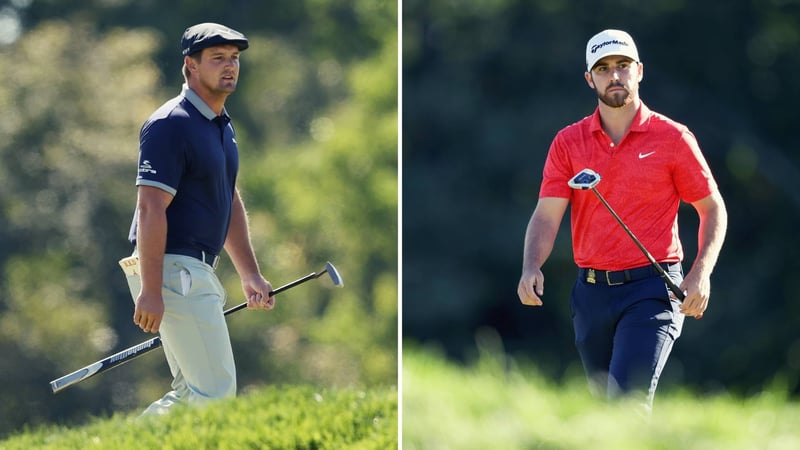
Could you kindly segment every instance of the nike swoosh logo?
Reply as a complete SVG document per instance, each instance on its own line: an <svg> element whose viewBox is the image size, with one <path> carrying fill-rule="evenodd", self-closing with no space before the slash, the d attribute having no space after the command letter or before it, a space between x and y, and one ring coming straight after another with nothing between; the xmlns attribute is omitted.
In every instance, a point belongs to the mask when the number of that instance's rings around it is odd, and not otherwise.
<svg viewBox="0 0 800 450"><path fill-rule="evenodd" d="M642 159L652 155L656 152L654 151L644 154L640 152L638 156L639 156L639 159Z"/></svg>

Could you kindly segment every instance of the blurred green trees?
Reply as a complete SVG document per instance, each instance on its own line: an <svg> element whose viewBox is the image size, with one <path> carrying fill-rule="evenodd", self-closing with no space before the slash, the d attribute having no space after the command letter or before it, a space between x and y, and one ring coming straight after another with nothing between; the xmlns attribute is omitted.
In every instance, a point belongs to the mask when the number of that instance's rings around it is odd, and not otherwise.
<svg viewBox="0 0 800 450"><path fill-rule="evenodd" d="M330 289L330 282L310 283L282 294L273 312L242 312L228 318L243 391L251 384L316 383L327 385L390 385L397 380L397 5L394 1L340 2L312 0L295 2L239 2L237 9L188 1L166 11L151 2L19 2L15 8L23 30L17 39L1 47L0 102L5 118L0 123L0 397L0 434L38 421L76 421L85 415L140 408L169 388L169 372L159 352L52 396L48 381L150 337L137 330L131 321L132 303L117 261L132 251L126 239L136 196L134 185L139 126L157 106L178 93L181 85L179 42L183 28L200 21L217 21L241 30L251 39L251 48L243 54L240 87L226 105L237 129L241 158L240 187L250 214L252 237L264 273L276 287L323 267L326 260L333 262L345 278L345 289ZM242 301L241 287L231 264L225 258L218 271L229 293L229 307Z"/></svg>

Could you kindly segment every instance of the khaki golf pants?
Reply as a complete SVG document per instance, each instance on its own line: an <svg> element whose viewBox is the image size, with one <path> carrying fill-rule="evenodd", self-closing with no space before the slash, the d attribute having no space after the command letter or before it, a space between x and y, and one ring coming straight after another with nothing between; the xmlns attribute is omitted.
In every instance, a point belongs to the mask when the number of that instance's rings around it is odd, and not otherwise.
<svg viewBox="0 0 800 450"><path fill-rule="evenodd" d="M236 370L229 335L223 312L226 294L219 280L211 267L199 260L188 256L167 254L164 259L162 292L165 310L159 331L167 361L173 377L172 390L153 403L144 411L144 415L167 413L172 406L188 403L201 403L209 400L236 396ZM141 284L137 269L126 269L126 276L131 294L134 300L139 296Z"/></svg>

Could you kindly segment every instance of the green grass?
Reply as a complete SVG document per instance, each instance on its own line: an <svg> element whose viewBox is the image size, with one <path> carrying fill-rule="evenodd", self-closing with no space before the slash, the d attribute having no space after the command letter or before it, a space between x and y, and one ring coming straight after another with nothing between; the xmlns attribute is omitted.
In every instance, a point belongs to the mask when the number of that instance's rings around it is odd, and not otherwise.
<svg viewBox="0 0 800 450"><path fill-rule="evenodd" d="M380 450L397 448L398 437L397 418L397 390L393 388L370 389L365 391L288 386L257 390L233 399L215 402L201 408L183 408L163 417L139 419L138 414L119 414L107 419L98 418L80 427L51 426L25 431L0 442L0 450L25 449L125 449L189 449L193 450L210 449L329 449Z"/></svg>
<svg viewBox="0 0 800 450"><path fill-rule="evenodd" d="M787 450L800 448L800 406L774 388L752 398L737 398L722 395L699 397L687 392L658 392L651 418L646 418L635 403L628 401L607 403L591 398L582 377L558 385L542 378L532 369L507 369L508 363L501 357L482 357L478 363L465 367L450 364L431 354L405 349L403 358L402 441L404 450L540 449L689 450Z"/></svg>

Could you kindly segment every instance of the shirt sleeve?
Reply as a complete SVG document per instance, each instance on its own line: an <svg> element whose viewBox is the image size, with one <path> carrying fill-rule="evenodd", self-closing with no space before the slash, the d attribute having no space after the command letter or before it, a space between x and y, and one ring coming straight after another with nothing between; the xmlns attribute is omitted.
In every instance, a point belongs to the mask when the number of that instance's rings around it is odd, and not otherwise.
<svg viewBox="0 0 800 450"><path fill-rule="evenodd" d="M175 124L163 119L158 119L144 125L140 134L139 159L138 175L136 181L136 186L150 186L159 188L173 195L177 192L186 163L184 142L180 138L181 132Z"/></svg>
<svg viewBox="0 0 800 450"><path fill-rule="evenodd" d="M702 199L719 189L694 135L689 130L685 130L680 137L677 162L674 174L674 183L683 202L691 203Z"/></svg>
<svg viewBox="0 0 800 450"><path fill-rule="evenodd" d="M571 198L572 191L567 182L574 176L572 166L568 154L568 149L561 133L558 133L551 144L545 163L543 171L543 177L538 198L550 197Z"/></svg>

